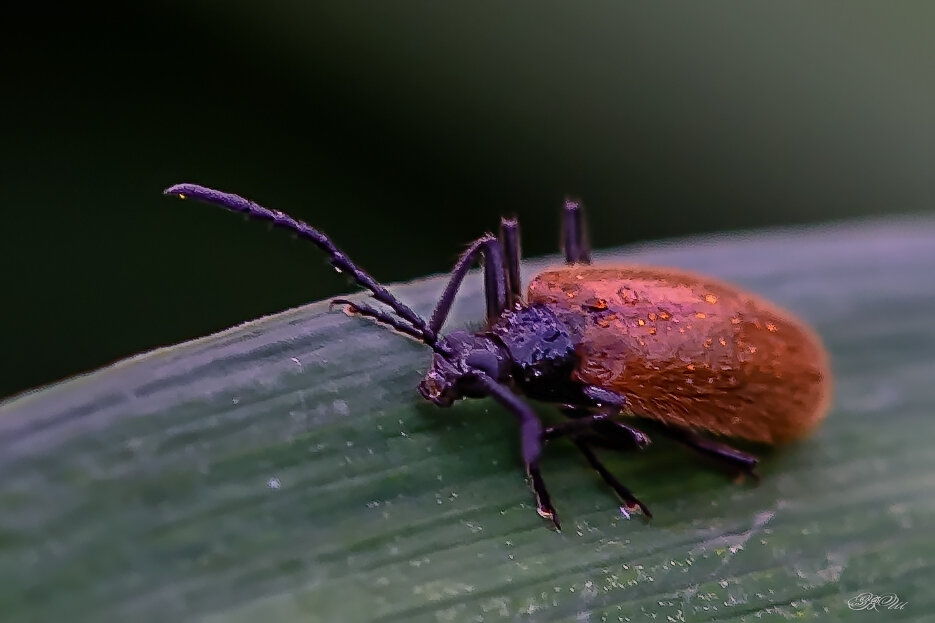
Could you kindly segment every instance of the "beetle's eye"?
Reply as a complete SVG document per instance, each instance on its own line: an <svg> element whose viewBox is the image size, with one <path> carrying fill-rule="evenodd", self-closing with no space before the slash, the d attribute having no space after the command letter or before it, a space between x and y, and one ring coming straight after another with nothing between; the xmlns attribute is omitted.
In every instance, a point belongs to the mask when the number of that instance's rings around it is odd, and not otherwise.
<svg viewBox="0 0 935 623"><path fill-rule="evenodd" d="M496 355L486 350L474 350L465 357L465 363L472 368L479 370L494 378L498 378L499 361Z"/></svg>

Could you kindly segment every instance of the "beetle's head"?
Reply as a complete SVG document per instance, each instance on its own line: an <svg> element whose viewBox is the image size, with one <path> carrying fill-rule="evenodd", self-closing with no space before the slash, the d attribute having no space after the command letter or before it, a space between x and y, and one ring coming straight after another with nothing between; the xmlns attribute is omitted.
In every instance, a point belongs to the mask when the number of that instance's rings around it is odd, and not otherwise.
<svg viewBox="0 0 935 623"><path fill-rule="evenodd" d="M424 379L418 384L418 391L427 400L438 406L449 407L456 400L467 397L481 397L485 394L477 383L477 372L482 373L499 382L507 382L510 377L511 359L508 352L499 342L490 336L474 334L464 331L455 331L442 338L441 349L434 354L432 364Z"/></svg>

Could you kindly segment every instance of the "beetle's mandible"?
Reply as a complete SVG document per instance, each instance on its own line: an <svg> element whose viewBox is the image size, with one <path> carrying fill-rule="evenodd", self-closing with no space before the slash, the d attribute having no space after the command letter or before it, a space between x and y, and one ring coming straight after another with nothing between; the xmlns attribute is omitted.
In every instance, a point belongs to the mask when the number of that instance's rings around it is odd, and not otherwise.
<svg viewBox="0 0 935 623"><path fill-rule="evenodd" d="M542 446L552 439L567 437L623 502L623 512L638 510L649 518L650 510L599 461L592 448L641 449L650 443L649 437L632 424L640 417L655 420L666 434L744 474L755 476L756 457L709 437L707 433L769 444L794 440L807 434L826 413L832 392L828 356L817 335L795 317L754 294L714 279L676 269L630 266L591 266L582 207L577 200L565 200L562 237L566 266L541 273L533 279L524 298L521 290L519 229L515 219L502 219L498 236L487 234L475 240L459 258L430 318L424 320L339 250L324 233L279 211L270 210L242 197L192 184L178 184L164 193L213 204L292 231L323 249L334 266L370 292L379 306L335 298L349 313L372 319L432 348L433 362L417 390L427 400L443 408L462 398L491 397L516 416L520 429L522 459L536 497L538 513L561 527L539 468ZM486 327L477 333L460 330L440 333L466 272L482 258L486 306ZM558 404L569 420L546 428L521 396Z"/></svg>

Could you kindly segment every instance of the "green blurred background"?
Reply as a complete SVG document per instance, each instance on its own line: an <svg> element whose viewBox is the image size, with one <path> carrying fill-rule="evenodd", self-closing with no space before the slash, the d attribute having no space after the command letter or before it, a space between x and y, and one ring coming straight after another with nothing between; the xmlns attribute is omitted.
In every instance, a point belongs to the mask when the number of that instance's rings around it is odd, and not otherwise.
<svg viewBox="0 0 935 623"><path fill-rule="evenodd" d="M0 397L90 369L129 354L212 332L245 320L348 290L312 248L211 208L165 199L159 192L170 183L192 181L234 191L309 221L324 230L381 280L399 280L447 270L464 243L496 224L499 213L515 212L522 221L526 256L556 251L558 203L565 192L581 196L590 207L593 241L598 248L656 237L932 209L935 199L935 4L928 2L639 3L214 3L190 2L143 2L99 12L47 4L4 9L0 166L3 347L0 359Z"/></svg>

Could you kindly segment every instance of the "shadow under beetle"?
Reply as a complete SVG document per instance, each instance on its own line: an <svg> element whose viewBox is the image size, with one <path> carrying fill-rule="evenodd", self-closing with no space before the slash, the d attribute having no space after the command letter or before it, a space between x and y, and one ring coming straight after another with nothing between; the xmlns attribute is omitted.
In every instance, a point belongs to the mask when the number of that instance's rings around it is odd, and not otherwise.
<svg viewBox="0 0 935 623"><path fill-rule="evenodd" d="M592 448L641 449L651 443L646 433L615 417L623 413L656 420L667 435L739 472L755 477L756 457L701 434L706 432L764 443L788 442L807 434L826 413L831 393L827 355L818 337L796 318L754 294L711 278L676 269L630 266L592 267L582 208L577 200L565 200L562 222L565 267L543 272L533 279L524 298L521 291L518 221L502 218L499 235L486 234L472 243L458 260L428 322L419 316L343 254L324 233L279 211L270 210L242 197L192 184L178 184L164 193L213 204L292 231L323 249L334 268L349 275L386 308L335 298L349 313L366 317L428 345L434 352L431 367L417 388L423 398L443 408L462 398L492 397L516 416L520 429L522 458L536 498L538 513L560 529L560 523L538 465L544 442L567 436L624 503L623 512L638 510L650 518L650 510L599 461ZM473 263L482 260L487 322L483 331L440 333L462 281ZM546 428L519 395L560 405L569 420Z"/></svg>

